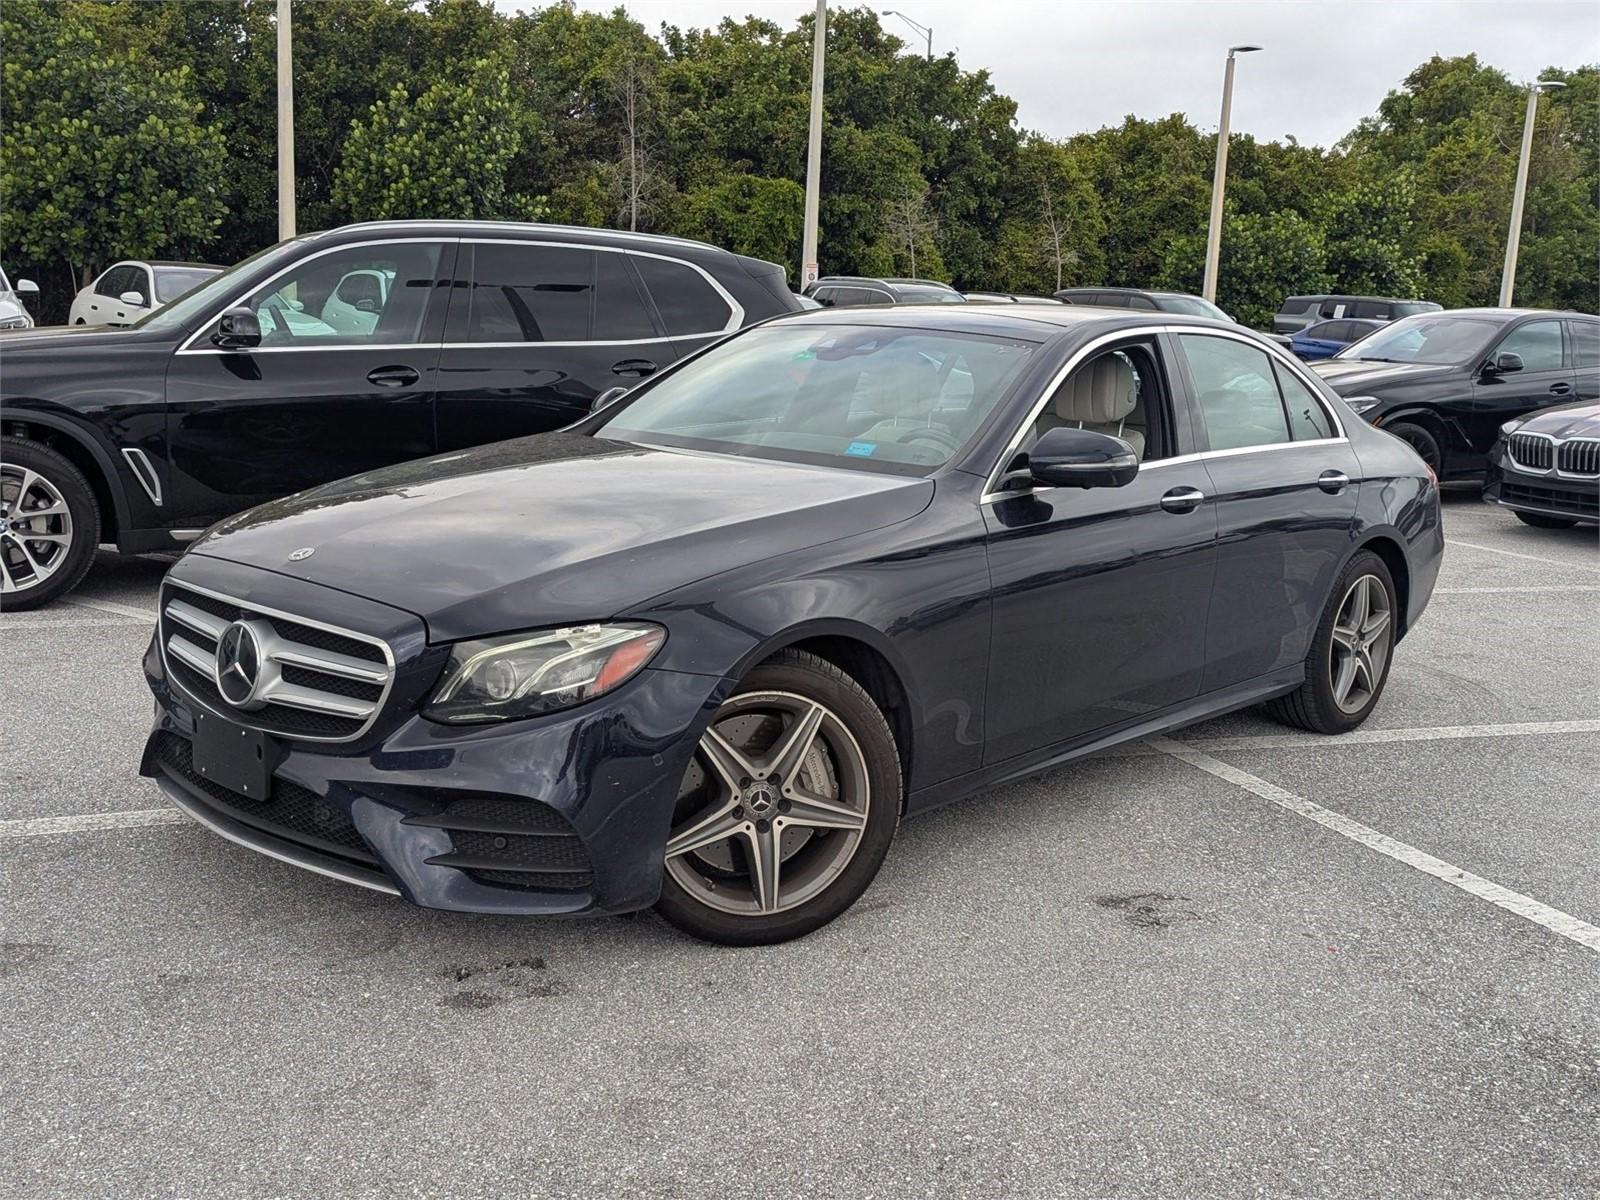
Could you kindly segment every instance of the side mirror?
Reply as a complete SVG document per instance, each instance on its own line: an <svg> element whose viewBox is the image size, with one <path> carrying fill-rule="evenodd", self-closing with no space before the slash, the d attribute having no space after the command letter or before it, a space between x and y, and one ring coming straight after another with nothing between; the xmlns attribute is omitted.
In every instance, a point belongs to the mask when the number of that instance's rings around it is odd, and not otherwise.
<svg viewBox="0 0 1600 1200"><path fill-rule="evenodd" d="M627 393L628 388L620 386L615 386L596 395L590 403L589 409L591 413L600 411L614 403Z"/></svg>
<svg viewBox="0 0 1600 1200"><path fill-rule="evenodd" d="M1505 352L1498 355L1490 365L1494 374L1504 374L1518 372L1523 370L1523 362L1520 355L1512 352Z"/></svg>
<svg viewBox="0 0 1600 1200"><path fill-rule="evenodd" d="M262 339L260 323L257 314L247 307L241 306L225 311L220 318L217 330L211 337L212 344L224 349L243 349L258 346Z"/></svg>
<svg viewBox="0 0 1600 1200"><path fill-rule="evenodd" d="M120 302L131 306L144 307L146 303L143 296L140 292L130 290L120 294L119 298Z"/></svg>
<svg viewBox="0 0 1600 1200"><path fill-rule="evenodd" d="M19 295L30 295L37 296L39 293L39 288L36 282L26 278L20 278L15 281L15 292Z"/></svg>
<svg viewBox="0 0 1600 1200"><path fill-rule="evenodd" d="M1057 427L1046 432L1028 452L1028 473L1034 483L1043 486L1088 488L1125 486L1136 477L1139 467L1138 458L1132 446L1124 439L1088 430L1068 427Z"/></svg>

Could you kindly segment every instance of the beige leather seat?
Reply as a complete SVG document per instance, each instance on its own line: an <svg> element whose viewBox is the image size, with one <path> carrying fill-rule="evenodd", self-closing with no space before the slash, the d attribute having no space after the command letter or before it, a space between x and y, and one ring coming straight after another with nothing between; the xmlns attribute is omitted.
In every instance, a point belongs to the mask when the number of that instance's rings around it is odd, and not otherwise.
<svg viewBox="0 0 1600 1200"><path fill-rule="evenodd" d="M1142 429L1131 427L1129 420L1138 405L1138 391L1133 371L1127 361L1118 355L1107 353L1072 373L1057 392L1052 405L1055 420L1040 420L1040 433L1052 427L1071 426L1120 437L1127 441L1142 461L1144 455L1145 439Z"/></svg>

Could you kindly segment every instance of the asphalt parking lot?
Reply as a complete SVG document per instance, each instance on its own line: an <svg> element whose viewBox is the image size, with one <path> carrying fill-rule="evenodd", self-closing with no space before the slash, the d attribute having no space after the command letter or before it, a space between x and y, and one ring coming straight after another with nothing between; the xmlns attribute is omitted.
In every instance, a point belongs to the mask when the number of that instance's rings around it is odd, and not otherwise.
<svg viewBox="0 0 1600 1200"><path fill-rule="evenodd" d="M1447 561L1426 620L1400 647L1385 699L1364 731L1330 741L1242 713L1023 782L906 823L880 879L847 917L803 942L751 951L688 942L653 916L560 923L433 914L254 855L184 821L134 771L152 708L138 671L163 562L105 558L68 604L0 618L1 895L0 1118L4 1193L14 1196L1154 1196L1594 1196L1600 1189L1600 561L1594 530L1538 531L1459 493L1446 497Z"/></svg>

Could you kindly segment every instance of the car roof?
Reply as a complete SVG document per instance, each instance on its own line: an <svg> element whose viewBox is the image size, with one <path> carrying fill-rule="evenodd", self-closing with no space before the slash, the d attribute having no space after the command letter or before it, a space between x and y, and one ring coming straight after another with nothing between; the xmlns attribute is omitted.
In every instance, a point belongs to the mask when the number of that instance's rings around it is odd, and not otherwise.
<svg viewBox="0 0 1600 1200"><path fill-rule="evenodd" d="M151 260L125 260L131 262L143 262L152 267L167 268L200 269L219 272L225 269L222 265L202 262L175 260Z"/></svg>
<svg viewBox="0 0 1600 1200"><path fill-rule="evenodd" d="M1533 316L1560 318L1577 318L1593 321L1600 321L1600 316L1569 310L1555 310L1532 308L1475 307L1446 309L1436 312L1413 314L1414 317L1436 317L1443 316L1501 320Z"/></svg>
<svg viewBox="0 0 1600 1200"><path fill-rule="evenodd" d="M592 227L533 222L445 219L397 220L361 222L305 235L306 240L344 240L366 235L406 232L415 234L459 237L482 236L487 237L522 234L600 244L636 245L641 248L666 247L723 255L732 253L706 242L670 236Z"/></svg>
<svg viewBox="0 0 1600 1200"><path fill-rule="evenodd" d="M1339 293L1320 293L1295 295L1286 297L1283 304L1298 301L1345 300L1358 301L1373 301L1395 303L1436 303L1416 297L1400 297Z"/></svg>
<svg viewBox="0 0 1600 1200"><path fill-rule="evenodd" d="M802 323L863 326L872 325L943 330L952 332L1013 336L1034 341L1092 328L1101 333L1149 327L1154 319L1161 325L1192 325L1199 330L1217 329L1217 320L1172 313L1152 313L1123 309L1065 305L1058 306L973 302L961 305L893 306L818 309L783 316L783 324ZM1230 332L1253 332L1230 326ZM1265 345L1268 340L1255 334Z"/></svg>

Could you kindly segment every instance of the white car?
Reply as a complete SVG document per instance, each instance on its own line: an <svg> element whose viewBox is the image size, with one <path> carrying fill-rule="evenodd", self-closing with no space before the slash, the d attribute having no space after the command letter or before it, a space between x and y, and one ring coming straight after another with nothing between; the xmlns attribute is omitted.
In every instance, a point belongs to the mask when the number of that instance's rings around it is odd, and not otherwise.
<svg viewBox="0 0 1600 1200"><path fill-rule="evenodd" d="M67 322L71 325L129 325L184 294L221 271L222 267L211 264L146 260L125 260L112 265L73 299Z"/></svg>
<svg viewBox="0 0 1600 1200"><path fill-rule="evenodd" d="M13 284L0 267L0 331L33 328L34 321L24 304L23 296L37 297L39 290L37 284L28 279L20 278Z"/></svg>
<svg viewBox="0 0 1600 1200"><path fill-rule="evenodd" d="M389 270L361 269L347 272L324 304L320 314L322 321L341 333L365 336L371 334L386 304L394 272Z"/></svg>

